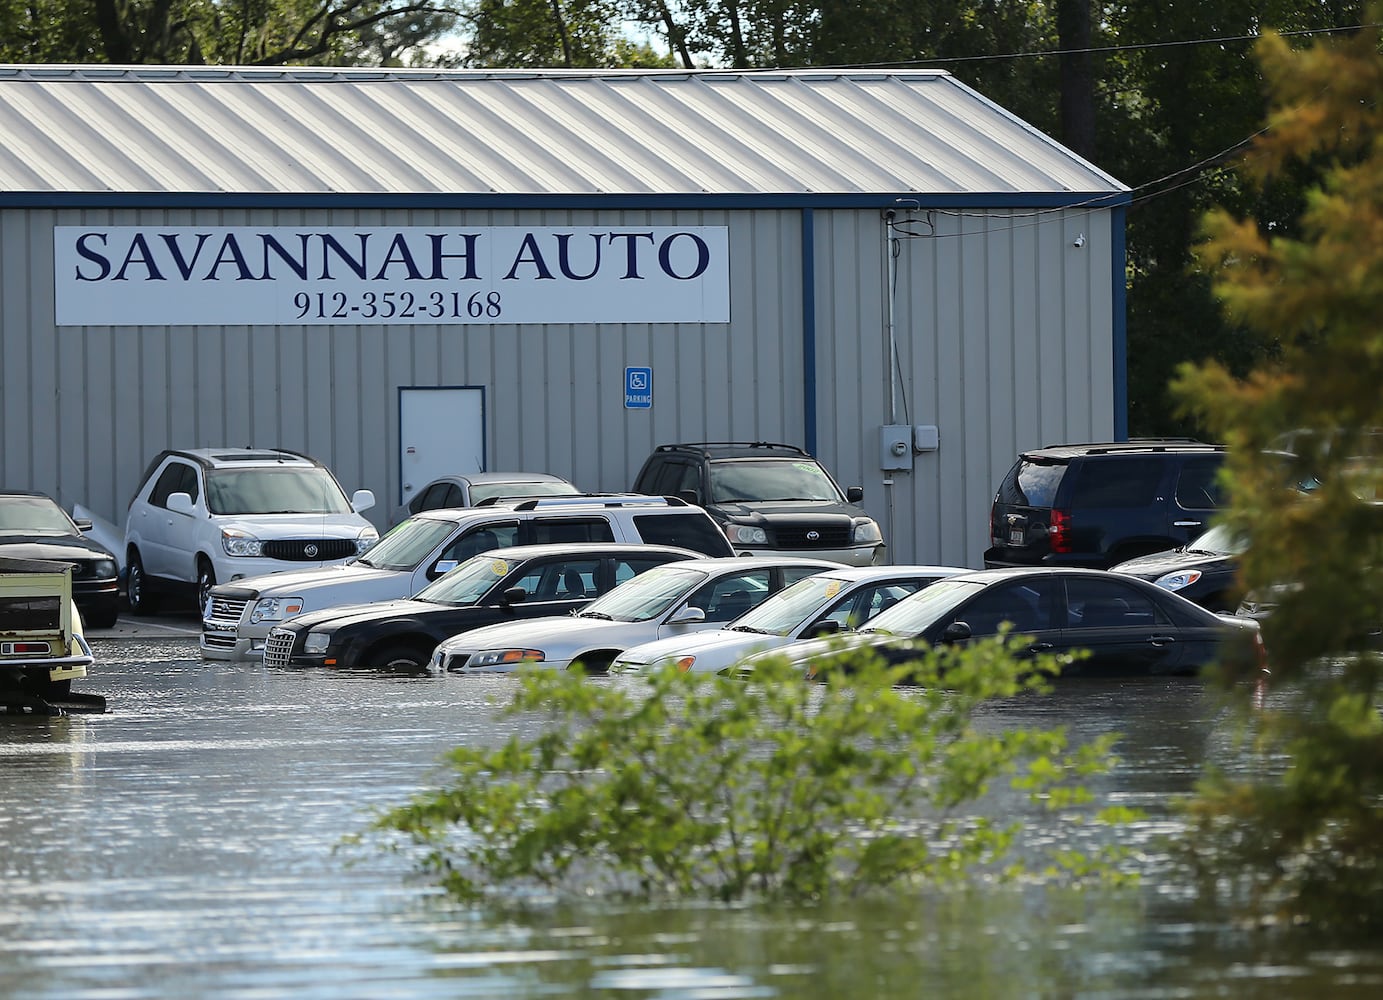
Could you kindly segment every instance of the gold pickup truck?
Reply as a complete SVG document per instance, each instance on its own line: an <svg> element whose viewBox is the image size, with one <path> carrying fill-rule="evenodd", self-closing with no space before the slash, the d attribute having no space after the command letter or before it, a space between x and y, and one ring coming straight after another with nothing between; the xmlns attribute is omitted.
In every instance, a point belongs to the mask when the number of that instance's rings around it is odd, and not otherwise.
<svg viewBox="0 0 1383 1000"><path fill-rule="evenodd" d="M71 566L66 563L0 557L0 710L44 711L69 698L72 679L85 677L95 658L83 635L81 618L72 598Z"/></svg>

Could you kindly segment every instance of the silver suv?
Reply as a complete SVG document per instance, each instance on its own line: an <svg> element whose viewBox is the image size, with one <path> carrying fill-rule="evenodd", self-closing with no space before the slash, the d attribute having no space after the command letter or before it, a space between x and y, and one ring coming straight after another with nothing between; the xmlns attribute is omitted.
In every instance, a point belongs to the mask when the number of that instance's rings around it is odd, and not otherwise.
<svg viewBox="0 0 1383 1000"><path fill-rule="evenodd" d="M731 556L730 545L706 512L677 498L590 494L492 502L473 508L445 508L421 512L391 529L373 549L346 565L243 580L213 588L204 609L201 651L205 659L226 660L260 657L271 628L294 616L338 606L409 598L449 570L477 554L502 547L565 542L613 542L670 545L714 556Z"/></svg>
<svg viewBox="0 0 1383 1000"><path fill-rule="evenodd" d="M349 499L325 465L305 455L280 449L229 449L164 450L149 464L128 509L124 537L128 604L134 613L153 613L161 597L173 591L193 592L202 608L210 590L219 582L306 566L321 567L355 558L378 540L378 531L360 514L375 504L371 490L357 490Z"/></svg>

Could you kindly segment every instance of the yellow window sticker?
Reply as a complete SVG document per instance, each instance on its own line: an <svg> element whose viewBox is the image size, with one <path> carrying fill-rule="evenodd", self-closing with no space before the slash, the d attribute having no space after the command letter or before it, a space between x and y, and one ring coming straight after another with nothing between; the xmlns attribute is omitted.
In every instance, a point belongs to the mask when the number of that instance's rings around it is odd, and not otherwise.
<svg viewBox="0 0 1383 1000"><path fill-rule="evenodd" d="M843 585L841 581L834 580L829 582L825 591L826 598L834 598L840 591Z"/></svg>
<svg viewBox="0 0 1383 1000"><path fill-rule="evenodd" d="M497 576L503 576L509 571L509 567L506 561L501 559L496 559L491 562L490 568L492 573Z"/></svg>

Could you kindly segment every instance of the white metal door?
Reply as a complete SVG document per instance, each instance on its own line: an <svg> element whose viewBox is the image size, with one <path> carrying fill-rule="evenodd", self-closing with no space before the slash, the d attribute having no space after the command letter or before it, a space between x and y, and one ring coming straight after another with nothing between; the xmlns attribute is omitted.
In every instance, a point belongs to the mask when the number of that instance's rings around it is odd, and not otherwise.
<svg viewBox="0 0 1383 1000"><path fill-rule="evenodd" d="M400 388L400 504L406 504L427 482L444 475L480 471L486 468L483 389L478 387L443 387L439 388Z"/></svg>

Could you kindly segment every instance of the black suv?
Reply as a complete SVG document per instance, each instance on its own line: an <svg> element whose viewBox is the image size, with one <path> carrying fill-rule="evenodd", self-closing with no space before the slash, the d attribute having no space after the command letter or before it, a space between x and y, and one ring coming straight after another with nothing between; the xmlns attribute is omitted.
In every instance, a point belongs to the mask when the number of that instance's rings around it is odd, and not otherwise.
<svg viewBox="0 0 1383 1000"><path fill-rule="evenodd" d="M1054 445L1023 453L1005 476L995 496L989 523L991 546L984 554L985 567L1060 565L1106 568L1134 557L1182 546L1205 530L1222 497L1217 477L1226 455L1223 446L1182 439L1135 439L1124 442Z"/></svg>
<svg viewBox="0 0 1383 1000"><path fill-rule="evenodd" d="M634 492L679 497L704 507L725 533L737 555L769 552L824 559L854 566L883 565L886 550L878 524L858 504L863 498L862 486L843 491L831 476L807 451L792 445L763 442L702 442L659 445L635 478Z"/></svg>

